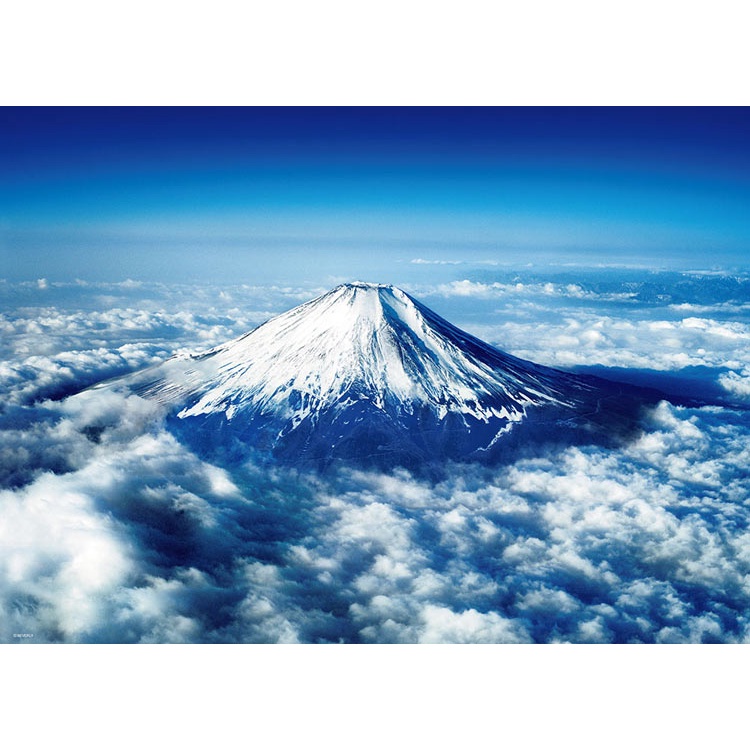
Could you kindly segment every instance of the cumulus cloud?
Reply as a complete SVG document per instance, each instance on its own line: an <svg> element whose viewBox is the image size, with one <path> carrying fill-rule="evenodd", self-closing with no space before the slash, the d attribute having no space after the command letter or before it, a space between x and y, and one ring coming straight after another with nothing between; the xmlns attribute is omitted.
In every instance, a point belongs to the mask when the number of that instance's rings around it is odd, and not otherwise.
<svg viewBox="0 0 750 750"><path fill-rule="evenodd" d="M88 316L80 310L34 307L4 313L6 358L0 371L5 399L0 418L0 638L9 643L26 634L38 642L492 642L747 642L750 638L749 444L746 412L717 406L689 408L660 403L649 415L641 435L616 451L595 446L560 446L548 455L518 459L500 469L456 464L439 480L416 478L401 470L386 474L344 468L324 477L248 463L228 468L203 461L169 433L161 406L114 389L94 389L52 401L48 389L85 385L93 378L149 363L163 351L201 340L186 329L234 331L233 298L222 309L169 313L163 304L148 312L125 305ZM562 335L570 338L547 351L597 355L608 351L625 363L656 358L667 368L680 365L667 357L692 344L691 358L734 366L723 374L723 386L745 396L747 327L743 322L699 317L598 316L580 311L574 316L507 321L502 334L541 351ZM143 294L142 287L96 289L96 294ZM61 290L52 285L24 293L53 295ZM34 352L34 337L49 350ZM268 293L291 297L300 290Z"/></svg>
<svg viewBox="0 0 750 750"><path fill-rule="evenodd" d="M739 373L734 371L730 371L719 376L719 382L722 387L730 393L744 401L750 401L750 368L745 368Z"/></svg>
<svg viewBox="0 0 750 750"><path fill-rule="evenodd" d="M456 465L441 483L415 479L403 470L390 474L345 470L326 478L246 465L232 473L199 460L164 430L158 407L135 397L94 390L55 405L59 419L45 424L47 444L76 439L78 462L64 471L42 470L21 488L3 490L0 541L6 551L0 576L4 640L29 632L38 641L241 642L606 642L745 641L750 635L750 536L747 532L748 479L743 469L750 457L742 415L707 409L687 410L661 403L642 437L622 450L571 447L544 458L521 460L500 470Z"/></svg>
<svg viewBox="0 0 750 750"><path fill-rule="evenodd" d="M675 320L628 317L576 312L558 315L556 319L542 322L530 316L525 320L506 320L495 325L469 323L465 326L473 333L521 357L549 365L563 368L584 365L648 369L666 372L692 367L738 370L750 366L750 325L742 322L727 322L706 318L687 317Z"/></svg>

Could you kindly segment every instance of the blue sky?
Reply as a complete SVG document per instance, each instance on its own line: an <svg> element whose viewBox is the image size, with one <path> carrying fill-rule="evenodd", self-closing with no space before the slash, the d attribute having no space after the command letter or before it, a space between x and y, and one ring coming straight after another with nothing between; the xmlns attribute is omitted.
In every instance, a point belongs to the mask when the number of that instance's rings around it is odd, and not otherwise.
<svg viewBox="0 0 750 750"><path fill-rule="evenodd" d="M635 263L667 267L744 264L750 237L750 150L748 109L661 108L364 108L190 108L5 108L0 114L0 276L16 280L46 277L53 279L236 279L238 275L260 282L361 275L390 281L414 257L471 261Z"/></svg>

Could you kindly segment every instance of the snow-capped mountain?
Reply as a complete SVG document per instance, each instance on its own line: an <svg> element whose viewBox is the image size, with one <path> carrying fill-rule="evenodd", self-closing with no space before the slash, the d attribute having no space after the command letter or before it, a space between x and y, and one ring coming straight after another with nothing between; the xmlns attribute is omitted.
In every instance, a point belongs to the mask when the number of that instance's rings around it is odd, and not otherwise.
<svg viewBox="0 0 750 750"><path fill-rule="evenodd" d="M496 453L521 423L543 424L546 432L562 426L568 431L622 423L623 414L633 411L632 396L625 387L548 368L515 358L462 331L393 285L358 283L346 284L270 320L244 336L198 355L179 356L128 378L126 383L142 396L159 400L171 408L171 427L194 446L221 450L236 457L247 451L266 452L285 460L323 465L337 459L354 459L381 464L413 464L430 460L484 458ZM612 408L611 420L601 410L607 401Z"/></svg>

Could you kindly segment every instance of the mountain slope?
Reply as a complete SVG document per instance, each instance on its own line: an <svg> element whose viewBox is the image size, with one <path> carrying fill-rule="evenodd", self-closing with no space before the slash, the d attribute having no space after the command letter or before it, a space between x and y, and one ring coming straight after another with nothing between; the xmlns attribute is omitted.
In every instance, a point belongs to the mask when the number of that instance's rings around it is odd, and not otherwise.
<svg viewBox="0 0 750 750"><path fill-rule="evenodd" d="M453 326L404 292L390 285L348 283L274 318L244 336L199 355L176 357L127 379L127 384L142 396L159 400L171 407L171 427L191 444L239 458L250 450L264 452L294 463L324 465L338 459L380 464L412 466L432 460L486 458L499 452L520 425L536 425L533 440L563 429L567 434L617 431L631 426L640 401L635 389L544 367L510 356Z"/></svg>

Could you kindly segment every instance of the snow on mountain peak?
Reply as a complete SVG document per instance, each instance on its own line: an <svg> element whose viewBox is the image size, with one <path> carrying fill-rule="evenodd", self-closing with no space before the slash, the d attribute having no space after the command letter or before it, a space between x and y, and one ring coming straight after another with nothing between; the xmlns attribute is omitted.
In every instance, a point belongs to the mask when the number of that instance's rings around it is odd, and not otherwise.
<svg viewBox="0 0 750 750"><path fill-rule="evenodd" d="M233 442L315 460L349 456L408 455L409 461L439 458L440 453L459 458L487 451L531 410L558 422L570 419L572 414L599 414L602 402L613 394L590 380L515 358L459 329L395 286L357 282L343 284L320 296L271 319L245 335L201 354L178 356L129 378L128 384L141 395L169 404L176 429L191 439L199 432L204 442L218 439L218 434L234 435Z"/></svg>
<svg viewBox="0 0 750 750"><path fill-rule="evenodd" d="M243 337L207 352L203 367L213 370L209 385L196 400L178 413L181 418L222 411L230 420L247 405L260 412L272 411L298 423L327 408L344 408L354 400L369 400L378 409L395 406L410 413L417 406L429 406L442 418L451 410L485 421L493 417L508 420L519 420L528 404L559 399L535 372L524 372L513 359L459 331L398 288L388 285L358 282L340 285L331 291L270 320Z"/></svg>

